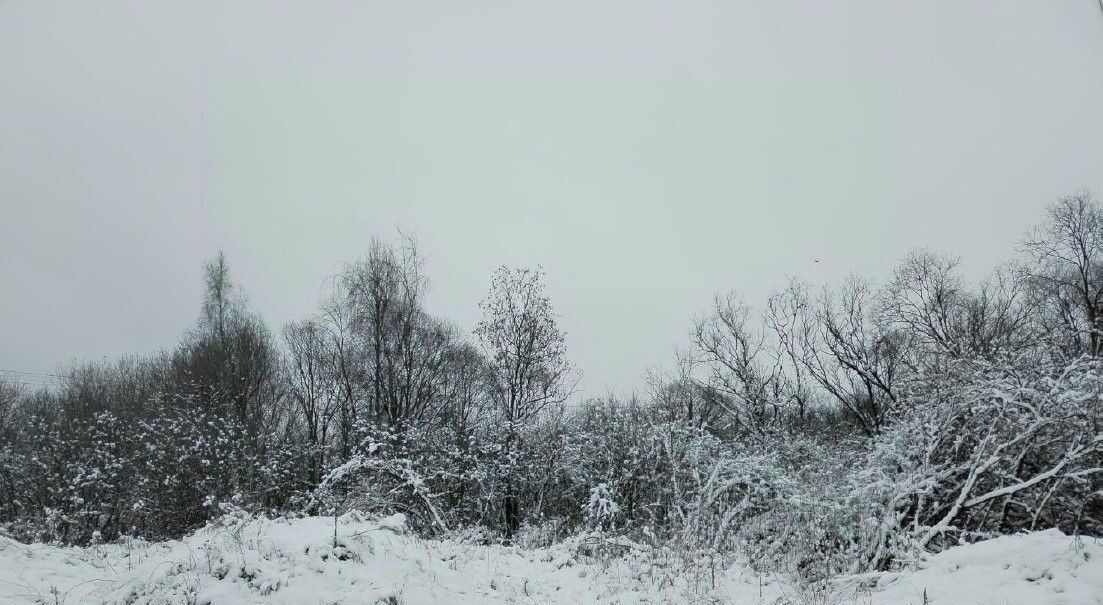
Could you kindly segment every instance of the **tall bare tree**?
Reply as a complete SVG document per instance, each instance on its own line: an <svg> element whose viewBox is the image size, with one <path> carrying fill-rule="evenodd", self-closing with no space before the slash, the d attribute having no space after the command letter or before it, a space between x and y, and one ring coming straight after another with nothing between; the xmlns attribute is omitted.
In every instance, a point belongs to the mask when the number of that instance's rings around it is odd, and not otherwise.
<svg viewBox="0 0 1103 605"><path fill-rule="evenodd" d="M1089 192L1083 191L1062 198L1049 208L1045 221L1024 238L1021 246L1030 259L1024 270L1033 287L1042 315L1043 329L1059 336L1059 345L1071 356L1085 354L1098 357L1103 351L1103 210Z"/></svg>
<svg viewBox="0 0 1103 605"><path fill-rule="evenodd" d="M779 391L788 408L795 410L798 422L803 423L814 401L813 380L803 361L807 343L814 342L813 332L815 327L810 307L811 303L806 285L793 278L785 289L775 293L768 299L764 318L768 329L774 336L773 354Z"/></svg>
<svg viewBox="0 0 1103 605"><path fill-rule="evenodd" d="M882 311L886 320L897 328L912 334L917 344L928 353L958 359L965 358L994 359L999 355L1018 351L1029 345L1033 334L1030 325L1031 309L1024 294L1024 281L1007 268L998 269L987 279L975 287L969 287L958 273L959 259L920 250L909 254L897 268L882 294Z"/></svg>
<svg viewBox="0 0 1103 605"><path fill-rule="evenodd" d="M288 354L285 359L285 374L288 385L288 393L293 400L304 425L305 434L314 460L310 466L308 480L312 485L318 482L325 467L326 449L329 443L331 424L338 413L341 383L332 375L331 350L326 341L327 332L313 320L287 324L284 333Z"/></svg>
<svg viewBox="0 0 1103 605"><path fill-rule="evenodd" d="M727 411L740 429L761 432L767 428L770 422L780 420L780 408L784 403L776 359L771 356L765 336L757 326L757 317L753 316L748 305L733 294L715 298L713 312L696 322L691 333L691 340L707 373L706 383L711 392L717 394L717 403Z"/></svg>
<svg viewBox="0 0 1103 605"><path fill-rule="evenodd" d="M232 281L225 255L221 252L205 265L205 290L199 323L178 352L175 364L180 378L198 388L202 403L208 407L224 408L253 438L272 428L274 423L280 421L278 383L279 356L270 332L260 317L251 312Z"/></svg>
<svg viewBox="0 0 1103 605"><path fill-rule="evenodd" d="M875 291L870 284L857 278L852 278L838 287L825 289L818 300L813 300L803 285L796 281L771 301L772 310L768 315L780 337L779 359L790 357L822 391L839 404L860 430L870 436L878 433L898 400L895 385L901 371L905 368L909 345L907 334L888 327L881 319ZM800 398L808 397L807 386L794 383L791 393Z"/></svg>
<svg viewBox="0 0 1103 605"><path fill-rule="evenodd" d="M482 302L483 318L474 330L487 359L487 371L490 393L506 430L504 453L508 459L519 446L521 427L548 406L565 402L575 385L572 369L566 357L565 337L557 322L544 287L541 270L511 269L502 266L493 276L489 293ZM503 502L506 537L512 536L520 526L521 516L519 499L512 481L507 480Z"/></svg>
<svg viewBox="0 0 1103 605"><path fill-rule="evenodd" d="M438 411L443 402L449 353L456 338L454 328L426 313L422 300L428 285L422 271L422 259L413 240L407 238L397 247L374 239L366 259L347 266L339 281L346 312L329 313L330 317L346 316L355 338L357 353L363 370L357 373L363 384L361 391L367 402L367 412L373 421L402 434L410 424L424 419Z"/></svg>

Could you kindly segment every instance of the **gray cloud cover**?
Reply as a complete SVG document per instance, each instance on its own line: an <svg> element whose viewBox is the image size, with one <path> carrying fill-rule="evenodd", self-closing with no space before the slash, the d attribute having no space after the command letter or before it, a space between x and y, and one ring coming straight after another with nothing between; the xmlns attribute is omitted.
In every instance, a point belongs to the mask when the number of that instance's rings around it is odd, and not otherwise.
<svg viewBox="0 0 1103 605"><path fill-rule="evenodd" d="M920 245L960 253L975 276L1011 254L1018 236L1055 196L1084 186L1103 194L1103 20L1095 2L678 2L78 3L10 1L0 3L0 368L48 372L63 363L171 345L198 314L201 262L221 246L252 302L274 327L312 312L323 279L364 250L371 235L394 236L396 226L416 235L428 257L432 309L470 328L492 271L497 264L543 264L588 393L635 387L643 370L664 363L714 292L735 288L755 302L792 274L820 282L852 272L883 276L906 249Z"/></svg>

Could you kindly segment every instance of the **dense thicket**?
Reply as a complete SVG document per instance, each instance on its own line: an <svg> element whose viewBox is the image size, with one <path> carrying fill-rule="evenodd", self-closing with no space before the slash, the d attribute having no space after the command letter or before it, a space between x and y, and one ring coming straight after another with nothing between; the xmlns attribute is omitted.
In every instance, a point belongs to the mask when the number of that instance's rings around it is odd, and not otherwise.
<svg viewBox="0 0 1103 605"><path fill-rule="evenodd" d="M782 565L811 576L884 567L917 551L1019 530L1046 528L1099 535L1103 526L1103 212L1088 193L1061 198L1022 241L1021 254L978 285L960 277L955 259L921 250L910 255L882 282L855 278L819 291L792 280L757 311L736 295L723 295L689 330L689 349L635 395L578 401L572 397L577 380L539 271L503 268L493 276L480 321L469 333L425 311L426 280L415 245L373 242L364 259L343 266L314 316L286 325L277 338L242 300L221 254L208 264L199 321L174 349L154 355L70 368L57 388L27 393L0 381L0 523L17 538L82 543L130 535L176 537L232 507L281 514L323 514L350 508L405 513L426 533L478 530L485 538L542 542L587 529L713 553L740 549L762 564Z"/></svg>

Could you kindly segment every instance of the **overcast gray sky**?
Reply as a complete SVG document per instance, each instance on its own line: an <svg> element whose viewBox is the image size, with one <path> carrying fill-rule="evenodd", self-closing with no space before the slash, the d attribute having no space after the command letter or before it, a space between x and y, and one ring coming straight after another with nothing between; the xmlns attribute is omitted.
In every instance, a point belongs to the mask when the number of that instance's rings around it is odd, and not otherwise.
<svg viewBox="0 0 1103 605"><path fill-rule="evenodd" d="M242 288L273 329L313 312L323 279L364 251L373 233L392 238L397 226L417 236L428 259L431 309L470 329L495 266L543 264L587 393L636 387L645 368L664 365L714 293L735 288L756 303L794 274L821 283L854 272L881 277L907 249L920 245L961 254L973 276L1010 255L1018 238L1052 198L1081 187L1103 194L1103 18L1097 0L893 2L575 2L121 3L0 0L0 368L48 373L73 360L96 359L172 346L199 313L201 263L221 246Z"/></svg>

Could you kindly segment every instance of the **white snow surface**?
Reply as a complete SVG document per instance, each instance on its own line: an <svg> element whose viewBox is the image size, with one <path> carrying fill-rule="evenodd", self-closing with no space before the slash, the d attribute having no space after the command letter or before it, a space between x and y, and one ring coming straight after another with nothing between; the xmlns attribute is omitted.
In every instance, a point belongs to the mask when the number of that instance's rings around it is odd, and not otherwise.
<svg viewBox="0 0 1103 605"><path fill-rule="evenodd" d="M779 578L757 575L738 562L717 575L691 566L672 573L669 561L629 540L603 543L620 555L603 561L581 554L594 540L575 539L549 548L533 549L417 539L406 532L402 515L372 521L353 514L337 519L335 541L333 517L270 520L230 516L179 541L152 543L138 541L78 548L23 544L0 536L0 603L14 605L46 603L56 604L370 605L489 604L706 603L746 605L819 603L889 605L922 604L925 590L930 605L1103 605L1103 542L1091 539L1075 539L1053 530L1000 538L951 549L920 562L915 570L841 578L826 586L801 590Z"/></svg>
<svg viewBox="0 0 1103 605"><path fill-rule="evenodd" d="M1072 538L1055 529L1003 537L952 548L930 557L914 571L866 575L875 585L870 601L873 605L922 604L925 589L930 605L997 605L1009 604L1068 605L1088 605L1103 604L1103 541L1090 538Z"/></svg>

